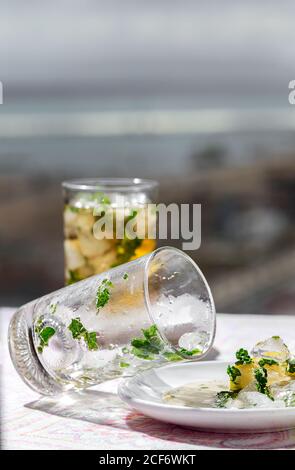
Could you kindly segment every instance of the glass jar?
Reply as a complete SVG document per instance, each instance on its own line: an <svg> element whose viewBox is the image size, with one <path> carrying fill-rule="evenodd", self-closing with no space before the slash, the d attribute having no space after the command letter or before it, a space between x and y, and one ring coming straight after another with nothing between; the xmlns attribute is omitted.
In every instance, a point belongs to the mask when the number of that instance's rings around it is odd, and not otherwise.
<svg viewBox="0 0 295 470"><path fill-rule="evenodd" d="M151 252L156 248L156 240L148 237L148 225L142 236L130 239L126 231L126 225L131 219L142 220L148 220L151 234L151 225L156 224L156 216L149 211L149 204L154 203L157 196L158 182L150 180L114 178L108 179L87 179L68 181L63 182L64 202L64 242L65 264L65 283L68 285L132 260ZM111 227L102 236L98 226L102 217L110 222L110 215L112 219Z"/></svg>

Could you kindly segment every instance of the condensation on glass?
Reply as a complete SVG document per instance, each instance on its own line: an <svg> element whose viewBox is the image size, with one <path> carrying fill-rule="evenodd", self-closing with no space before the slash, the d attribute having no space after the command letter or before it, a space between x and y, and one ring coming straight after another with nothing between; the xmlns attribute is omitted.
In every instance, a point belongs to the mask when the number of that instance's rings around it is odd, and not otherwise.
<svg viewBox="0 0 295 470"><path fill-rule="evenodd" d="M9 346L12 360L16 369L24 381L32 388L42 394L56 394L64 390L75 388L84 388L123 375L132 375L139 370L179 360L199 360L208 352L214 339L215 329L215 307L209 287L202 273L192 259L182 251L169 247L162 247L147 255L112 269L105 273L97 275L63 288L23 306L15 314L11 321L9 331Z"/></svg>

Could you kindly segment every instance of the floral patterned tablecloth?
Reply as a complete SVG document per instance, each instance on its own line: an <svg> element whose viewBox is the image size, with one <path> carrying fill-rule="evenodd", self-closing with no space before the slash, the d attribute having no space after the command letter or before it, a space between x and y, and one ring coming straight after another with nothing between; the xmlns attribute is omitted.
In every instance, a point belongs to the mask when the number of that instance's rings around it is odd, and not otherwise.
<svg viewBox="0 0 295 470"><path fill-rule="evenodd" d="M295 430L254 434L221 434L195 431L156 421L130 409L119 399L116 393L118 381L112 381L79 393L68 393L55 398L40 397L25 385L14 370L10 360L7 345L7 326L14 309L2 308L0 312L1 318L1 388L2 448L7 449L98 449L102 450L129 449L175 450L180 449L295 449ZM225 360L232 358L236 349L241 346L250 348L257 340L273 335L280 335L295 349L295 316L246 315L218 314L215 350L211 354L212 359Z"/></svg>

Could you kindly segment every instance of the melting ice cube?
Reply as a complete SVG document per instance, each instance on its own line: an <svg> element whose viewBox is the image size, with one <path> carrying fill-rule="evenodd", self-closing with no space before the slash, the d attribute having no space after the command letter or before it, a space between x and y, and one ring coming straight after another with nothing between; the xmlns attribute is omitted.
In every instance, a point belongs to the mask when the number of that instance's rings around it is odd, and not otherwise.
<svg viewBox="0 0 295 470"><path fill-rule="evenodd" d="M199 349L202 352L205 346L208 341L209 337L208 333L201 331L199 332L192 332L183 334L180 338L178 342L179 347L191 351L195 349Z"/></svg>
<svg viewBox="0 0 295 470"><path fill-rule="evenodd" d="M268 396L261 393L257 391L246 391L242 390L239 394L237 399L239 403L239 407L246 408L252 407L263 408L274 408L282 406L282 403L275 402L268 397Z"/></svg>
<svg viewBox="0 0 295 470"><path fill-rule="evenodd" d="M282 339L278 336L273 336L265 340L257 343L252 350L252 354L254 357L272 359L278 362L283 362L287 360L290 356L290 352L288 348L284 343Z"/></svg>
<svg viewBox="0 0 295 470"><path fill-rule="evenodd" d="M274 384L270 386L270 391L275 400L279 400L284 402L285 406L289 407L290 406L295 406L295 381L292 380L288 381L285 380Z"/></svg>

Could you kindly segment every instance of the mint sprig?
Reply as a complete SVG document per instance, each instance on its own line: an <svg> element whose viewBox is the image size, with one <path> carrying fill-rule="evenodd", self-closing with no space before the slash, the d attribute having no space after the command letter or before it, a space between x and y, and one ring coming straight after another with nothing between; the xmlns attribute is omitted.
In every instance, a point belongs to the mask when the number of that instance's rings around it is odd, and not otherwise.
<svg viewBox="0 0 295 470"><path fill-rule="evenodd" d="M153 325L147 329L142 329L143 338L134 338L131 342L132 350L131 348L131 353L135 356L142 359L149 360L154 360L155 356L161 353L164 347L164 344L160 338L158 334L157 325Z"/></svg>
<svg viewBox="0 0 295 470"><path fill-rule="evenodd" d="M202 351L199 349L188 350L182 347L179 351L165 351L165 344L158 334L157 326L154 323L152 326L146 329L142 329L143 337L138 338L134 338L131 342L132 349L128 352L141 359L150 360L154 360L156 356L161 354L164 358L171 362L179 361L184 359L183 355L188 356L193 356L201 353Z"/></svg>

